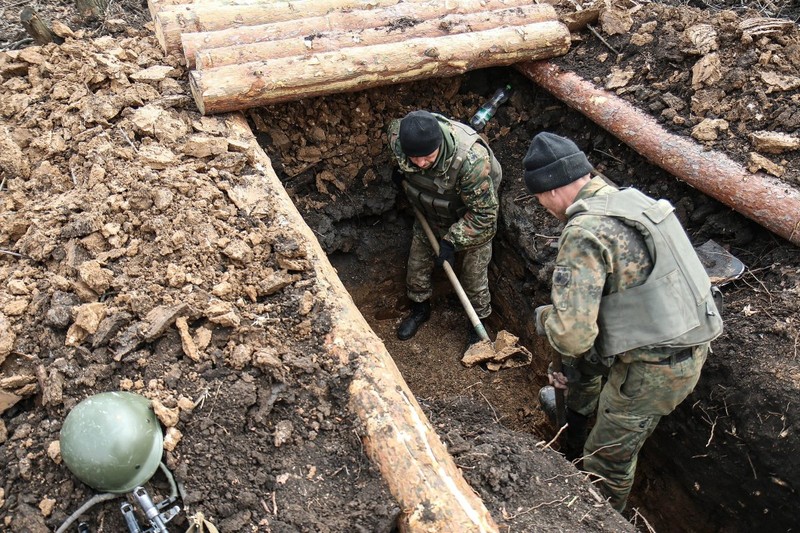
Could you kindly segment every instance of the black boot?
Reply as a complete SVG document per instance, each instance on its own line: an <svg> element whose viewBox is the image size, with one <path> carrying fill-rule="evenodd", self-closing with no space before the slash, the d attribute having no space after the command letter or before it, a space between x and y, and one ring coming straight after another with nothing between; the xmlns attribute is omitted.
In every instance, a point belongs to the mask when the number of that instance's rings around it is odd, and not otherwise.
<svg viewBox="0 0 800 533"><path fill-rule="evenodd" d="M420 326L430 318L431 308L429 300L421 302L411 302L411 314L403 319L397 330L397 337L401 340L407 340L413 337L416 333Z"/></svg>
<svg viewBox="0 0 800 533"><path fill-rule="evenodd" d="M564 441L564 455L567 460L573 461L583 456L583 450L588 434L588 417L576 412L569 408L566 408L566 421L568 424Z"/></svg>

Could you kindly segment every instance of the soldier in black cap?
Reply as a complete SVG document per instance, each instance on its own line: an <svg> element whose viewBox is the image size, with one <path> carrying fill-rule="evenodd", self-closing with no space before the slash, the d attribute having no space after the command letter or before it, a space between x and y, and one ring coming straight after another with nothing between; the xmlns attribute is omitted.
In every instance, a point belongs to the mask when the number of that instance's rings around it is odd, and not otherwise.
<svg viewBox="0 0 800 533"><path fill-rule="evenodd" d="M592 177L593 166L573 141L545 131L534 136L523 162L526 187L551 214L565 222L552 279L551 304L535 308L536 329L561 355L564 372L549 372L550 384L567 391L565 455L571 460L583 457L583 470L600 476L599 484L615 509L622 512L633 483L638 453L663 416L672 412L696 386L712 340L722 332L722 321L713 297L715 291L669 201L655 200L632 188L620 190L599 177ZM545 410L554 403L554 390L547 386L540 394ZM596 423L588 433L589 417L596 412Z"/></svg>
<svg viewBox="0 0 800 533"><path fill-rule="evenodd" d="M468 126L427 111L412 111L401 120L393 120L388 129L389 147L397 164L391 179L401 188L404 181L407 197L425 216L439 240L439 255L435 255L422 228L415 222L407 269L407 293L412 303L411 312L399 325L397 333L399 339L406 340L414 336L421 325L430 318L431 277L434 265L441 266L445 260L455 267L455 253L463 254L460 281L479 318L484 319L491 314L491 299L488 284L488 266L492 252L492 240L496 232L499 206L498 191L502 175L501 168L485 140ZM472 326L468 324L468 346L479 339Z"/></svg>

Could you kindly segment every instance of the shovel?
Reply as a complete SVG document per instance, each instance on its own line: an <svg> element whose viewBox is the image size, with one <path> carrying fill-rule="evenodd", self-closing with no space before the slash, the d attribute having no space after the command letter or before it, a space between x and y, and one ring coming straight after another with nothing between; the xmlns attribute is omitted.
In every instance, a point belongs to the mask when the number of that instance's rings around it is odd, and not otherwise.
<svg viewBox="0 0 800 533"><path fill-rule="evenodd" d="M467 314L471 324L482 341L491 342L484 326L474 309L449 262L445 261L443 267L463 307ZM429 240L435 254L439 255L439 243L426 219L416 206L412 205L415 214Z"/></svg>
<svg viewBox="0 0 800 533"><path fill-rule="evenodd" d="M695 250L712 284L721 287L739 278L743 274L746 269L745 265L737 258L713 240L709 240L702 245L694 249Z"/></svg>
<svg viewBox="0 0 800 533"><path fill-rule="evenodd" d="M474 344L467 351L462 359L462 363L466 366L473 366L483 362L487 362L487 369L496 370L529 364L532 359L532 355L526 348L516 345L519 338L503 330L498 332L496 344L491 341L484 326L474 309L449 262L445 261L443 267L467 315L472 326L482 341ZM415 215L426 235L436 256L439 252L439 243L430 226L421 211L412 204Z"/></svg>

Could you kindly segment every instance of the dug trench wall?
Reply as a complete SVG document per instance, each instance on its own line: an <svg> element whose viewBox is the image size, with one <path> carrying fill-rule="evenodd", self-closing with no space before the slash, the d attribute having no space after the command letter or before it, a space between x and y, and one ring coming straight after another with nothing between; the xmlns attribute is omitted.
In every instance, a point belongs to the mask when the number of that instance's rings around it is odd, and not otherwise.
<svg viewBox="0 0 800 533"><path fill-rule="evenodd" d="M266 154L260 149L254 149L256 167L262 169L262 182L254 185L268 191L279 218L298 230L305 240L319 280L327 286L326 301L332 308L331 322L335 325L325 339L323 356L339 360L343 364L353 363L356 369L350 388L350 406L363 422L365 450L378 466L392 493L404 511L400 520L402 530L412 532L434 532L444 530L487 532L497 531L497 526L482 502L468 485L422 411L381 341L370 328L353 303L316 239L287 195L276 175ZM244 118L236 114L231 124L242 133L250 133L252 145L258 146Z"/></svg>
<svg viewBox="0 0 800 533"><path fill-rule="evenodd" d="M695 393L661 424L643 452L633 506L646 509L646 516L658 515L658 531L677 531L691 523L702 531L722 527L785 527L792 519L788 510L797 470L792 450L798 445L795 434L783 426L781 414L796 394L795 335L782 324L792 324L793 288L785 293L777 287L793 287L791 259L792 247L730 208L704 195L653 164L585 117L529 83L518 73L497 69L451 80L455 90L443 82L397 86L390 94L379 91L323 98L317 114L305 117L303 104L285 104L250 115L276 160L282 161L284 183L327 252L353 252L372 226L395 217L394 191L388 177L391 163L378 151L373 154L348 144L347 138L379 138L381 126L418 103L453 117L468 117L479 101L469 92L489 79L487 92L499 84L509 83L518 90L484 131L504 169L501 210L502 230L495 242L491 276L494 312L489 324L518 334L526 346L538 356L530 367L532 388L544 383L547 358L529 318L537 305L547 303L556 242L561 229L559 221L547 214L524 189L520 162L534 133L549 130L576 140L602 172L623 186L639 187L651 195L668 198L678 209L697 245L708 239L738 239L732 250L758 272L724 288L727 309L725 333L714 344L715 355L708 362ZM762 312L751 313L761 298L768 298L775 306ZM276 124L292 136L293 144L282 142ZM350 159L327 157L327 153L348 154ZM676 513L688 520L676 522ZM357 167L348 178L350 164ZM325 130L314 135L315 126Z"/></svg>
<svg viewBox="0 0 800 533"><path fill-rule="evenodd" d="M0 219L0 346L2 418L0 425L0 519L11 531L53 531L92 495L93 490L76 479L60 459L59 432L64 416L86 396L111 390L131 390L151 400L165 430L165 462L183 489L175 527L187 526L187 518L201 512L225 531L275 527L331 531L399 529L403 531L495 531L500 520L513 520L499 503L491 512L466 482L403 380L381 342L367 326L241 117L202 117L192 105L181 66L164 60L150 36L135 35L120 39L69 39L64 43L3 54L4 76L0 106L5 122L0 132L3 210ZM564 517L570 530L591 513L595 530L625 530L625 521L602 502L585 479L564 477L564 483L539 482L541 497L569 503L582 512ZM85 520L121 530L126 524L110 502L86 514ZM550 450L535 450L552 465L568 466ZM159 480L152 480L152 497L159 502ZM533 510L548 499L525 505Z"/></svg>

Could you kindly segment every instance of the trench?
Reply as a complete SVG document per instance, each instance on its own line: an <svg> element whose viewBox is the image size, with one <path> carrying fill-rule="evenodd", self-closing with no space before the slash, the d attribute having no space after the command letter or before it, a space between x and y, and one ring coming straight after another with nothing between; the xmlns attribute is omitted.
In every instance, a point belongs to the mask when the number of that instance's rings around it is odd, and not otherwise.
<svg viewBox="0 0 800 533"><path fill-rule="evenodd" d="M545 129L595 147L588 155L598 169L617 183L636 186L652 196L666 197L676 204L690 196L698 213L688 231L698 236L711 233L710 220L719 231L719 216L724 218L724 231L731 240L762 229L648 163L608 133L531 84L512 69L489 69L464 75L459 91L474 91L478 101L507 81L516 87L517 99L508 106L527 107L522 119L510 109L501 108L494 119L511 132L490 142L505 172L501 194L501 221L494 243L490 273L493 313L485 323L492 339L501 328L512 332L535 355L531 365L492 373L479 367L466 368L460 364L469 328L467 317L442 271L435 271L431 318L409 341L398 341L395 330L411 304L405 295L405 266L414 216L388 180L389 167L385 164L377 169L383 180L378 194L354 191L341 194L326 210L299 208L364 317L387 348L415 396L421 400L467 399L488 405L497 420L510 429L549 441L555 430L537 404L537 390L546 382L545 371L549 356L531 321L535 306L549 302L549 282L560 226L523 191L520 163L532 135ZM643 516L656 532L745 531L760 527L791 528L791 519L756 513L751 508L729 504L737 489L739 472L726 464L705 462L699 469L691 459L702 453L705 437L699 434L691 396L659 426L640 454L635 486L627 506ZM275 164L274 168L295 200L312 189L314 169L309 177L281 175L280 155L267 140L262 145ZM770 505L785 509L790 501L778 494ZM636 176L649 176L646 181L637 181ZM702 479L703 491L696 489Z"/></svg>

